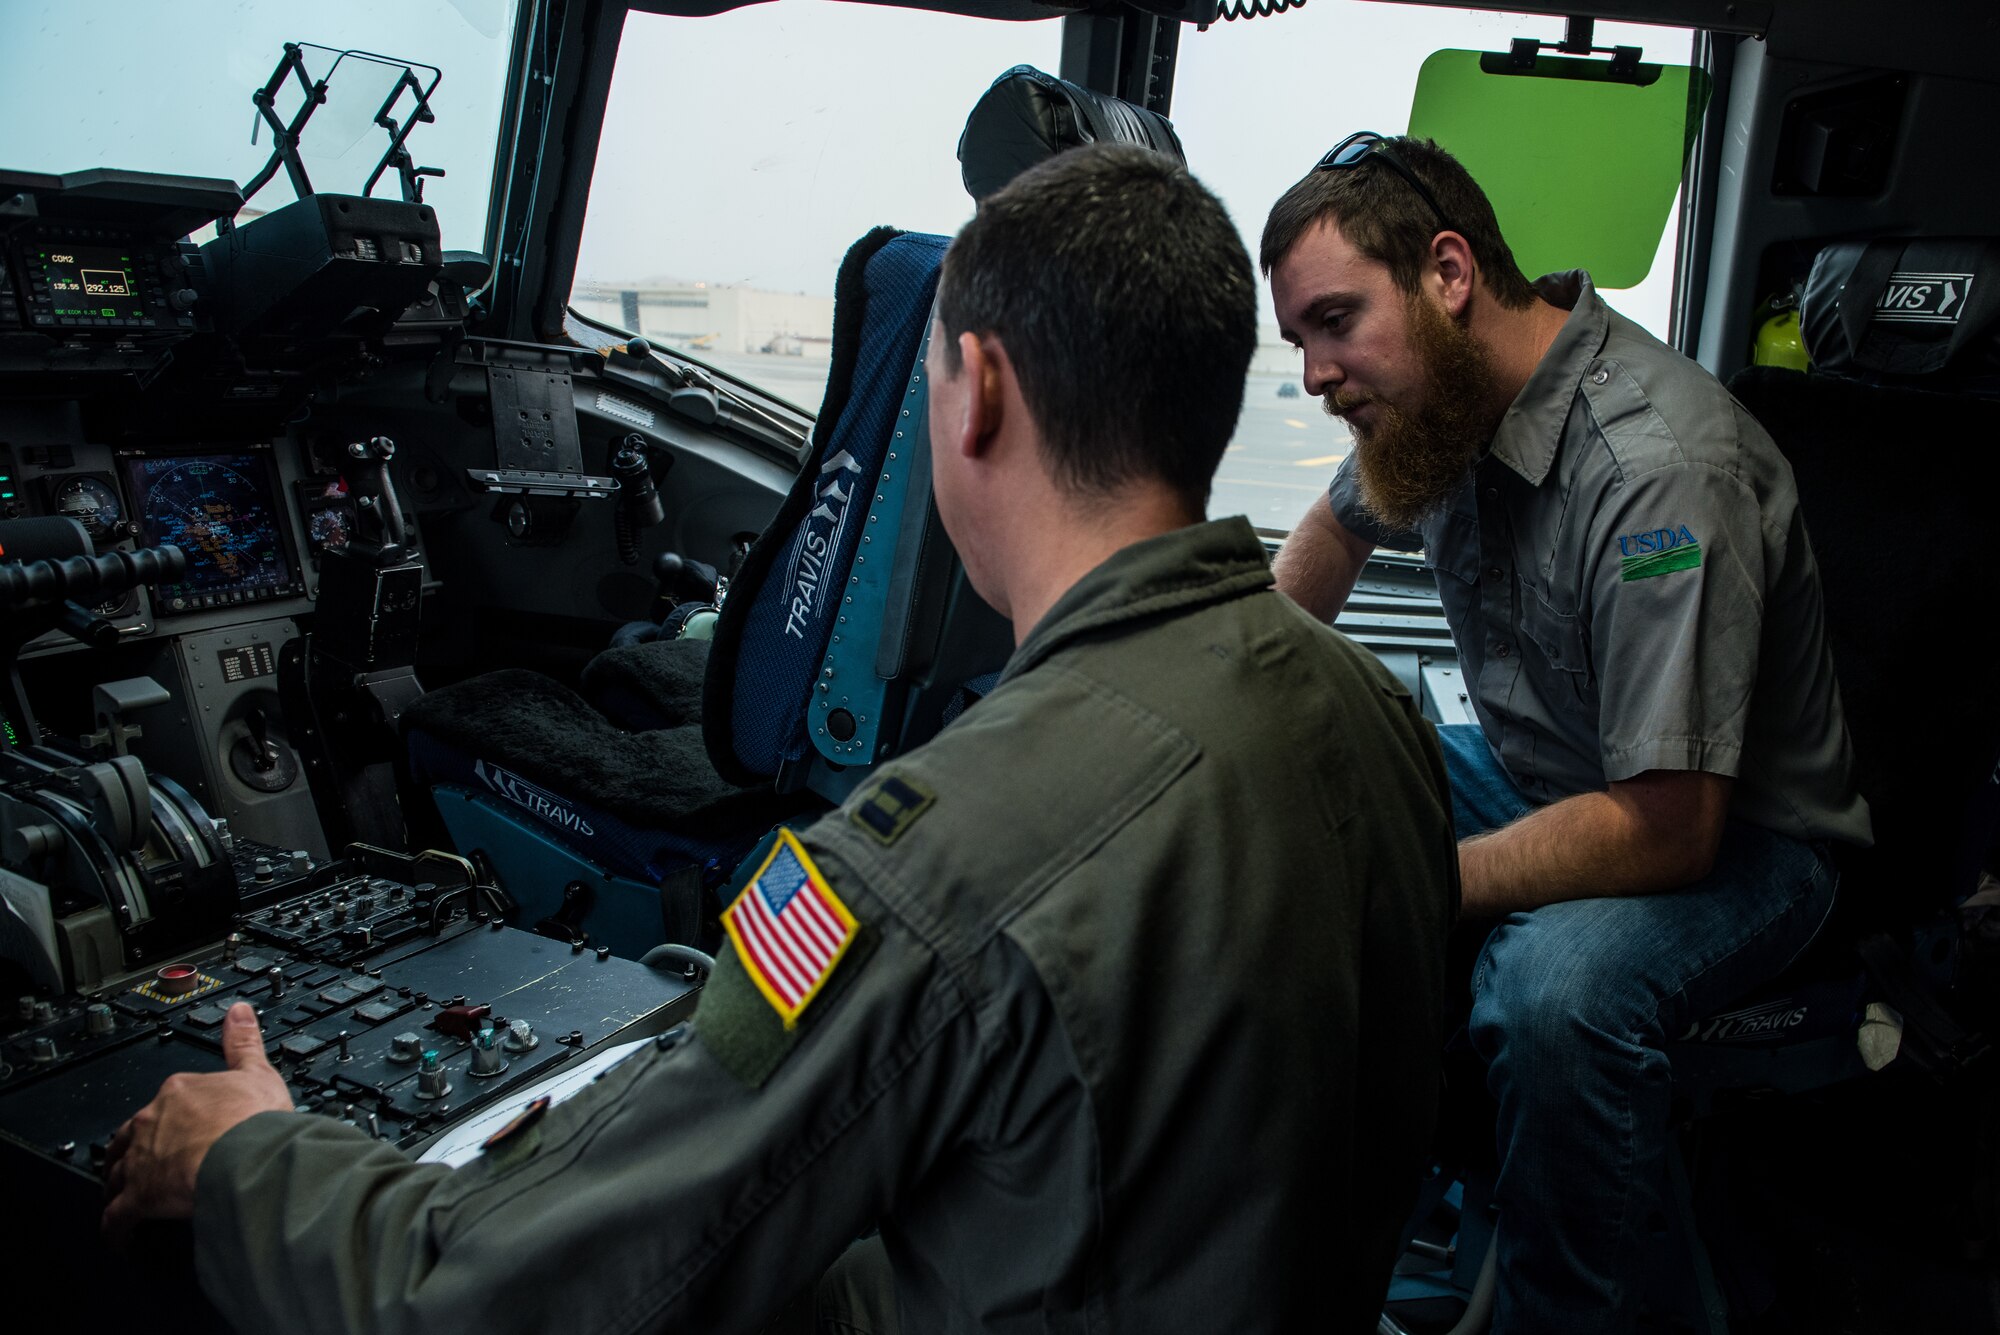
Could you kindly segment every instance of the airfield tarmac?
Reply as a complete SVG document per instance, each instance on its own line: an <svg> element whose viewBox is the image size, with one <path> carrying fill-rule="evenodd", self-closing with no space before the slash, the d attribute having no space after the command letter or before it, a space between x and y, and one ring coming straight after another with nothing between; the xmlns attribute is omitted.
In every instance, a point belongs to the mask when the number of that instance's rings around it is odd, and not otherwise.
<svg viewBox="0 0 2000 1335"><path fill-rule="evenodd" d="M1244 406L1234 438L1217 473L1208 513L1214 517L1243 513L1257 528L1287 532L1327 485L1352 441L1346 425L1327 416L1316 399L1308 396L1280 397L1280 385L1298 383L1295 370L1264 369L1271 361L1283 366L1290 354L1260 358L1247 380ZM816 411L823 397L829 363L818 358L694 351L687 354L752 383L808 411Z"/></svg>

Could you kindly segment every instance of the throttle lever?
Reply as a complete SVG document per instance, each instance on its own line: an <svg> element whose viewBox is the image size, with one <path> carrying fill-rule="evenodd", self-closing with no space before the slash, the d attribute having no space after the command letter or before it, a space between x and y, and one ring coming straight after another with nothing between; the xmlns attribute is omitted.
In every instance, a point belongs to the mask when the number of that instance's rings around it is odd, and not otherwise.
<svg viewBox="0 0 2000 1335"><path fill-rule="evenodd" d="M255 753L254 767L258 773L268 773L275 768L278 762L279 753L270 740L268 719L263 708L252 708L246 720L251 736Z"/></svg>

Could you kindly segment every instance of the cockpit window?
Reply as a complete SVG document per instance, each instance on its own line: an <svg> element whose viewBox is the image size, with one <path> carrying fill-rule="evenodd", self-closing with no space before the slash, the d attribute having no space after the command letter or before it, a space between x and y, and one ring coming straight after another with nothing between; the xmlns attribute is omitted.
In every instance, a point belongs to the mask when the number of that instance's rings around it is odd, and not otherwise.
<svg viewBox="0 0 2000 1335"><path fill-rule="evenodd" d="M571 303L581 314L727 371L809 411L818 409L829 369L834 277L847 247L876 225L950 234L973 214L956 159L957 141L973 104L996 76L1019 62L1057 71L1062 27L1055 21L1020 23L820 0L778 0L698 20L633 12L626 17L581 244Z"/></svg>
<svg viewBox="0 0 2000 1335"><path fill-rule="evenodd" d="M404 59L437 69L442 77L429 100L436 121L415 128L407 144L418 165L442 168L446 175L425 179L424 201L436 208L446 248L482 251L517 0L452 0L447 4L411 4L404 0L350 0L310 7L283 0L192 7L155 0L8 0L4 22L7 72L0 80L0 124L9 127L0 161L8 169L52 173L109 168L250 181L271 157L272 136L250 99L270 78L288 42L311 44L306 73L323 78L340 51L357 50L397 58L394 66L359 59L343 63L301 140L301 158L316 190L357 194L388 146L388 135L371 120ZM246 218L291 202L291 190L282 171L245 208ZM279 93L274 108L287 121L301 100L295 84ZM375 195L397 196L393 169L375 184Z"/></svg>
<svg viewBox="0 0 2000 1335"><path fill-rule="evenodd" d="M1270 204L1339 140L1363 128L1391 136L1408 130L1419 74L1429 56L1445 48L1505 51L1514 37L1560 40L1564 22L1558 18L1490 14L1348 0L1315 0L1311 5L1267 19L1216 24L1205 32L1183 30L1171 112L1192 170L1224 199L1253 256ZM1261 343L1252 364L1238 430L1216 478L1210 514L1244 513L1263 530L1286 532L1321 493L1351 445L1347 429L1302 391L1299 354L1280 338L1267 287L1263 288ZM1677 200L1644 280L1629 289L1602 291L1609 303L1665 340L1668 335L1678 224ZM1599 22L1595 46L1638 45L1649 62L1687 64L1692 35L1684 29ZM1523 144L1543 141L1551 152L1564 152L1564 127L1555 124L1518 127Z"/></svg>
<svg viewBox="0 0 2000 1335"><path fill-rule="evenodd" d="M885 7L779 0L700 19L633 13L626 18L571 299L579 313L728 371L810 411L819 405L828 369L833 277L846 247L876 224L950 233L973 211L960 181L955 147L969 109L994 77L1017 62L1059 72L1062 28L1056 22L1012 23ZM1443 48L1506 50L1511 37L1559 40L1563 20L1332 0L1273 18L1182 30L1171 110L1192 170L1227 204L1253 254L1268 206L1333 143L1353 129L1403 132L1424 60ZM1237 434L1219 472L1210 513L1244 513L1265 530L1287 531L1324 487L1349 445L1344 428L1301 391L1297 354L1282 341L1265 291L1262 333ZM1676 206L1643 283L1605 293L1616 307L1665 338L1673 286ZM1687 30L1598 23L1596 45L1640 45L1648 61L1686 63L1691 44ZM1560 144L1561 126L1528 127Z"/></svg>

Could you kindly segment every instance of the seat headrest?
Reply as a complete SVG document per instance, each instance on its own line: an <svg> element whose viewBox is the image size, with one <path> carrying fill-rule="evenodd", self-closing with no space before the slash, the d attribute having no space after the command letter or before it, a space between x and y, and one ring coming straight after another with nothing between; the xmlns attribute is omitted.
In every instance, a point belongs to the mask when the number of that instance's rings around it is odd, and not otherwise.
<svg viewBox="0 0 2000 1335"><path fill-rule="evenodd" d="M1894 238L1837 243L1820 250L1801 295L1799 326L1816 371L1866 382L1989 396L2000 393L2000 242L1992 238Z"/></svg>
<svg viewBox="0 0 2000 1335"><path fill-rule="evenodd" d="M979 100L969 117L958 148L964 183L975 201L982 201L1027 169L1067 149L1095 142L1127 142L1153 149L1184 163L1185 155L1169 120L1156 113L1067 82L1025 64L1003 73Z"/></svg>

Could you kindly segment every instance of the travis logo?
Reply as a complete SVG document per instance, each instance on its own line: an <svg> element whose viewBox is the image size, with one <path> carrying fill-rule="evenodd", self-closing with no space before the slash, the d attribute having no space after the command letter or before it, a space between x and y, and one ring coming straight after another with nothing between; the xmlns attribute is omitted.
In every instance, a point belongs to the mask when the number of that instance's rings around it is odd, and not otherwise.
<svg viewBox="0 0 2000 1335"><path fill-rule="evenodd" d="M1958 324L1975 275L1965 273L1895 272L1891 274L1876 303L1874 317L1876 322Z"/></svg>
<svg viewBox="0 0 2000 1335"><path fill-rule="evenodd" d="M1626 582L1696 567L1701 564L1701 547L1687 525L1627 535L1618 538L1621 555L1621 579Z"/></svg>
<svg viewBox="0 0 2000 1335"><path fill-rule="evenodd" d="M788 579L791 595L784 633L804 640L804 625L821 614L826 598L825 565L837 548L851 509L852 481L843 489L843 475L862 471L849 452L841 450L821 466L817 506L808 515L792 550Z"/></svg>
<svg viewBox="0 0 2000 1335"><path fill-rule="evenodd" d="M590 824L555 795L497 766L487 766L483 760L475 759L474 774L491 790L508 801L550 823L587 837L596 834Z"/></svg>
<svg viewBox="0 0 2000 1335"><path fill-rule="evenodd" d="M1705 1023L1696 1021L1682 1037L1682 1041L1713 1042L1755 1042L1774 1038L1804 1022L1808 1013L1808 1007L1794 1005L1791 998L1710 1017Z"/></svg>

